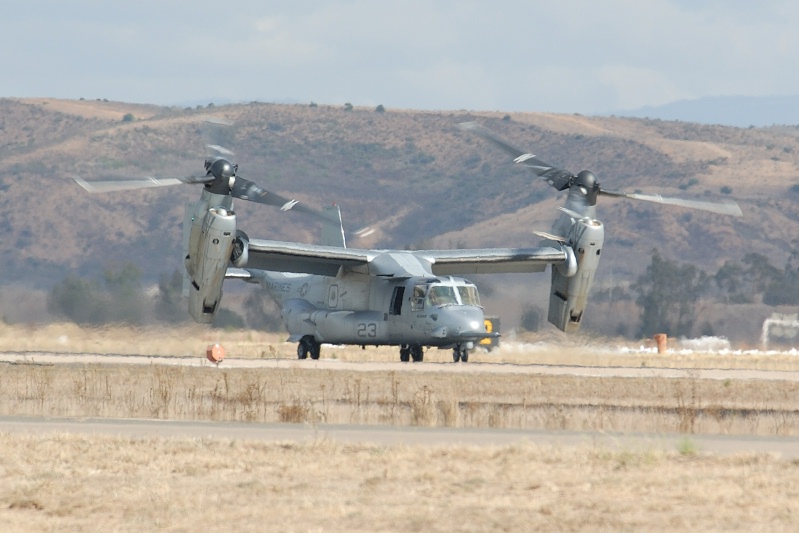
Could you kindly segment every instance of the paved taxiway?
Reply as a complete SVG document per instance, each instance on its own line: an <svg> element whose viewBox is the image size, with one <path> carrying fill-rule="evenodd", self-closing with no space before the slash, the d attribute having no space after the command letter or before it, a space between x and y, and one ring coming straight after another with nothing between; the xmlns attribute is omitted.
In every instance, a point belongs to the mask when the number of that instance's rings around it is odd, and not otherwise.
<svg viewBox="0 0 799 533"><path fill-rule="evenodd" d="M701 453L732 454L771 453L787 458L799 458L799 437L775 437L684 435L674 434L658 435L631 433L577 432L529 430L400 427L386 426L274 424L136 419L15 417L0 417L0 432L20 434L49 434L58 433L120 436L128 438L156 437L161 438L221 438L289 442L312 442L320 440L347 443L371 443L379 445L464 446L497 446L524 443L570 447L587 446L613 450L654 450L677 451L689 438L692 448Z"/></svg>
<svg viewBox="0 0 799 533"><path fill-rule="evenodd" d="M467 374L476 373L547 375L586 377L673 378L686 378L724 380L751 380L799 382L799 371L735 369L691 369L644 367L601 367L500 363L439 363L435 362L413 363L362 361L344 361L333 359L305 360L289 359L224 359L218 366L203 357L181 357L99 354L63 354L48 352L2 352L0 356L0 362L42 364L104 364L175 365L201 367L240 368L305 368L369 372L393 370L398 371L461 373Z"/></svg>

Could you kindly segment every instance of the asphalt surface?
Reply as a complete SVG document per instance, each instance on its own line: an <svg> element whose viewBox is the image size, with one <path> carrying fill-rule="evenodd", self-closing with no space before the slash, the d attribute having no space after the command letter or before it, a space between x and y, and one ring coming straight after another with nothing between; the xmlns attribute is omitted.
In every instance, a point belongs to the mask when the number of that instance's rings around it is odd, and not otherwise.
<svg viewBox="0 0 799 533"><path fill-rule="evenodd" d="M70 434L119 436L129 438L221 438L284 442L312 442L323 440L346 443L367 443L389 446L399 445L420 446L500 446L523 443L564 447L588 446L613 450L654 450L677 451L688 442L696 452L728 455L735 454L767 453L786 458L799 458L799 437L706 436L671 434L660 435L631 433L570 432L531 430L398 427L388 426L275 424L137 419L0 417L0 432L15 434Z"/></svg>
<svg viewBox="0 0 799 533"><path fill-rule="evenodd" d="M448 363L428 362L418 363L355 361L344 361L333 359L305 360L289 359L225 359L217 365L202 357L181 357L99 354L63 354L47 352L2 352L0 356L0 362L51 364L126 364L149 365L155 364L203 367L238 368L305 368L367 372L388 371L440 372L473 374L478 373L574 376L580 377L687 378L722 380L774 380L799 382L799 371L736 369L691 369L644 367L608 367L499 363Z"/></svg>

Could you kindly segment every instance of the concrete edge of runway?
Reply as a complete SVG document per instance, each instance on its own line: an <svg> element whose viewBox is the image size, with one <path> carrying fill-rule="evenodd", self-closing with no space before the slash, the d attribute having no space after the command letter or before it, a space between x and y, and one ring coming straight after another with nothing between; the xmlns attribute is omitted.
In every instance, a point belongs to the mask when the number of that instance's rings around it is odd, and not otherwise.
<svg viewBox="0 0 799 533"><path fill-rule="evenodd" d="M639 433L583 432L536 430L407 427L354 425L264 424L234 422L186 421L151 419L65 418L0 416L0 433L44 435L55 434L100 435L139 438L195 439L200 438L256 440L267 442L314 442L322 440L343 443L359 443L386 446L504 446L528 443L534 445L564 447L589 447L621 451L658 451L726 455L749 454L770 454L787 459L799 458L799 437L769 437L738 435L649 434Z"/></svg>

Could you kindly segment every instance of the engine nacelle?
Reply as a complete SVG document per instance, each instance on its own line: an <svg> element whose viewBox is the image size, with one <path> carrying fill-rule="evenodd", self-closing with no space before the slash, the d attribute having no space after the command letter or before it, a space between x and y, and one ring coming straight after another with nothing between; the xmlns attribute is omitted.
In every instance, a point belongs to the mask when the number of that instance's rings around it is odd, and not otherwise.
<svg viewBox="0 0 799 533"><path fill-rule="evenodd" d="M248 251L249 239L247 234L241 230L236 230L236 235L233 241L231 256L230 258L233 265L238 268L243 268L247 265L248 259Z"/></svg>
<svg viewBox="0 0 799 533"><path fill-rule="evenodd" d="M211 323L219 307L222 295L222 286L227 268L231 260L233 245L236 234L236 213L221 207L209 208L202 218L194 216L189 241L189 252L186 258L186 268L190 278L189 295L189 312L196 321L202 323Z"/></svg>
<svg viewBox="0 0 799 533"><path fill-rule="evenodd" d="M574 268L552 268L552 278L548 318L551 323L566 333L576 332L579 328L587 302L588 293L591 287L599 260L604 240L604 228L601 222L587 218L574 221L569 232L569 245L573 250L577 268L575 273Z"/></svg>

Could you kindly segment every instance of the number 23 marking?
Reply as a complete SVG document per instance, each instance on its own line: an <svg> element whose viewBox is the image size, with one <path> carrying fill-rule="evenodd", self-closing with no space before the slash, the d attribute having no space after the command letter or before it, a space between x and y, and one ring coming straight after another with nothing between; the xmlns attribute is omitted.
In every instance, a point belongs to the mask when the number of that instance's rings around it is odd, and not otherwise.
<svg viewBox="0 0 799 533"><path fill-rule="evenodd" d="M357 334L360 337L367 337L372 338L376 337L376 323L358 323Z"/></svg>

